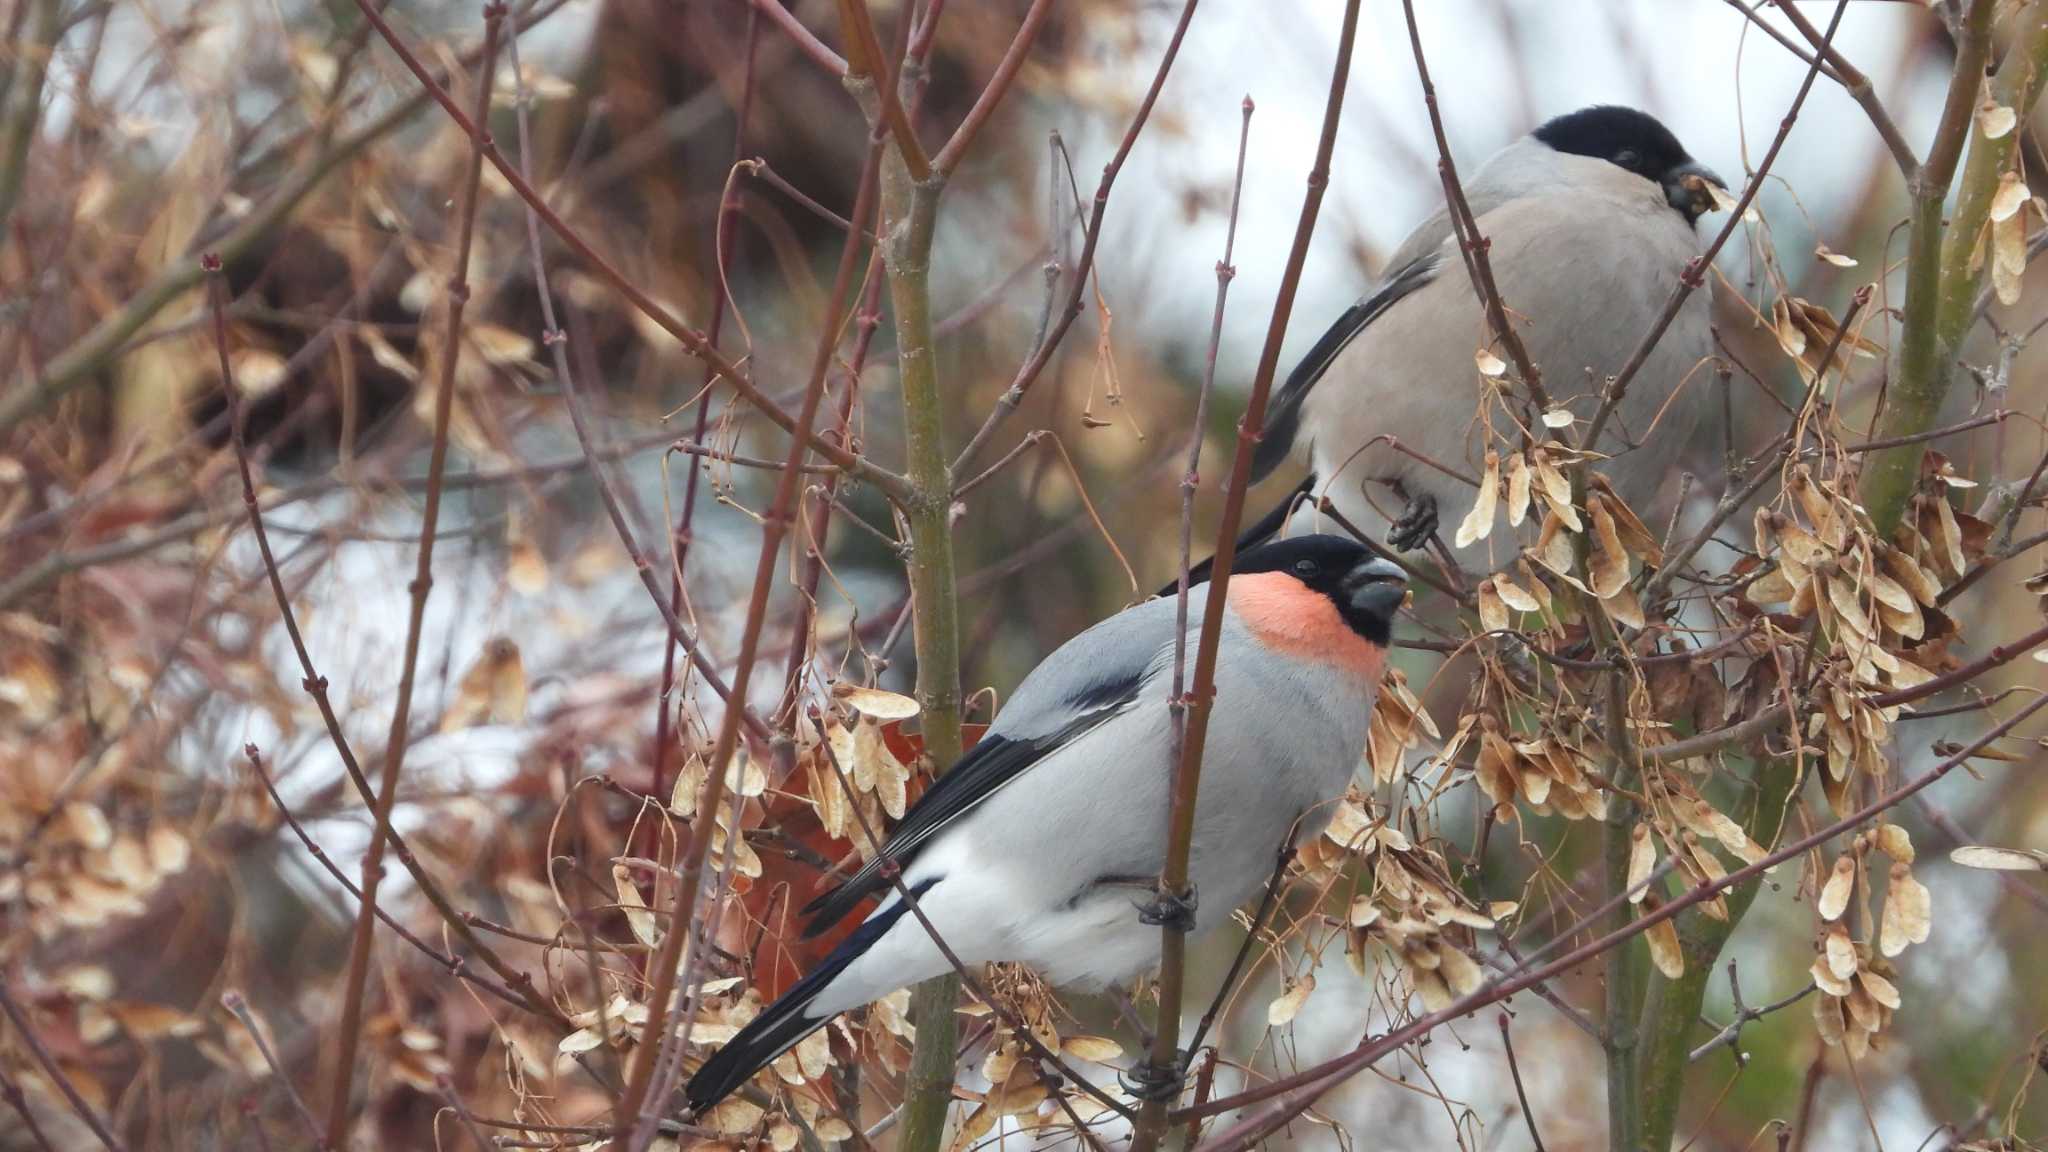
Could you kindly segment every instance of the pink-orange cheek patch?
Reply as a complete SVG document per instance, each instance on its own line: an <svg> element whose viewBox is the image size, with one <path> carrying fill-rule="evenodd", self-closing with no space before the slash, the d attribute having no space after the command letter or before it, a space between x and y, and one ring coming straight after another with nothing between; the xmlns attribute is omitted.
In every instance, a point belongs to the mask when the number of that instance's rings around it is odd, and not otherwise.
<svg viewBox="0 0 2048 1152"><path fill-rule="evenodd" d="M1376 684L1383 668L1385 652L1352 630L1342 619L1334 602L1286 573L1262 572L1231 578L1227 595L1231 607L1260 642L1279 653L1307 661L1328 665Z"/></svg>

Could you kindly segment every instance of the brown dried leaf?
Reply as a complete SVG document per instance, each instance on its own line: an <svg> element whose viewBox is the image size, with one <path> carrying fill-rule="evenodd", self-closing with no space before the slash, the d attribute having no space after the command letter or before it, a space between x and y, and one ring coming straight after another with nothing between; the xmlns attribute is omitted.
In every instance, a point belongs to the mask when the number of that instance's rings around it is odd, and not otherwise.
<svg viewBox="0 0 2048 1152"><path fill-rule="evenodd" d="M1524 454L1516 451L1508 459L1507 486L1507 512L1510 525L1519 528L1526 518L1530 506L1533 477Z"/></svg>
<svg viewBox="0 0 2048 1152"><path fill-rule="evenodd" d="M1283 1027L1294 1019L1315 987L1314 975L1306 975L1299 980L1288 984L1280 995L1268 1005L1267 1014L1268 1026Z"/></svg>
<svg viewBox="0 0 2048 1152"><path fill-rule="evenodd" d="M1950 859L1956 864L1976 869L2000 871L2048 871L2048 852L1988 846L1962 846L1951 850Z"/></svg>
<svg viewBox="0 0 2048 1152"><path fill-rule="evenodd" d="M1683 951L1673 920L1667 919L1650 926L1644 934L1654 964L1667 979L1678 980L1685 974L1685 964Z"/></svg>
<svg viewBox="0 0 2048 1152"><path fill-rule="evenodd" d="M1629 903L1640 904L1648 894L1648 881L1654 869L1656 857L1655 845L1648 823L1639 823L1631 830L1631 846L1627 874L1627 887L1630 892Z"/></svg>
<svg viewBox="0 0 2048 1152"><path fill-rule="evenodd" d="M1588 572L1592 592L1603 601L1614 597L1627 585L1632 571L1630 557L1620 541L1615 522L1605 500L1594 497L1587 503L1593 525L1592 548L1588 562Z"/></svg>
<svg viewBox="0 0 2048 1152"><path fill-rule="evenodd" d="M1060 1045L1061 1051L1078 1059L1092 1063L1105 1064L1119 1058L1123 1052L1122 1046L1110 1038L1091 1035L1081 1035L1063 1038Z"/></svg>
<svg viewBox="0 0 2048 1152"><path fill-rule="evenodd" d="M623 863L614 862L612 869L617 900L628 921L629 927L639 942L651 948L657 946L658 940L654 915L645 902L632 876L632 868Z"/></svg>
<svg viewBox="0 0 2048 1152"><path fill-rule="evenodd" d="M1891 867L1880 931L1880 951L1886 958L1897 957L1909 944L1922 943L1927 939L1931 928L1931 894L1917 880L1905 864L1895 862Z"/></svg>
<svg viewBox="0 0 2048 1152"><path fill-rule="evenodd" d="M1842 916L1853 893L1856 871L1854 859L1847 853L1837 859L1831 874L1821 890L1817 904L1817 910L1824 921L1836 921Z"/></svg>
<svg viewBox="0 0 2048 1152"><path fill-rule="evenodd" d="M861 714L880 721L907 719L918 714L920 707L915 698L884 690L848 684L842 682L834 685L832 690L834 697Z"/></svg>
<svg viewBox="0 0 2048 1152"><path fill-rule="evenodd" d="M1495 520L1500 482L1500 464L1498 452L1488 449L1485 458L1485 466L1474 504L1456 531L1454 541L1455 547L1464 548L1490 535Z"/></svg>
<svg viewBox="0 0 2048 1152"><path fill-rule="evenodd" d="M1647 626L1647 619L1635 590L1625 586L1613 596L1604 598L1600 602L1609 617L1617 623L1629 628L1639 630Z"/></svg>
<svg viewBox="0 0 2048 1152"><path fill-rule="evenodd" d="M1477 590L1477 609L1482 629L1488 632L1501 632L1510 629L1510 618L1508 609L1492 578L1480 583Z"/></svg>
<svg viewBox="0 0 2048 1152"><path fill-rule="evenodd" d="M489 722L515 724L525 721L527 705L527 684L520 649L509 637L500 636L488 641L483 652L459 682L455 698L443 715L439 731L447 733Z"/></svg>
<svg viewBox="0 0 2048 1152"><path fill-rule="evenodd" d="M763 1108L738 1096L726 1098L706 1115L697 1121L722 1135L737 1136L751 1133L766 1115Z"/></svg>

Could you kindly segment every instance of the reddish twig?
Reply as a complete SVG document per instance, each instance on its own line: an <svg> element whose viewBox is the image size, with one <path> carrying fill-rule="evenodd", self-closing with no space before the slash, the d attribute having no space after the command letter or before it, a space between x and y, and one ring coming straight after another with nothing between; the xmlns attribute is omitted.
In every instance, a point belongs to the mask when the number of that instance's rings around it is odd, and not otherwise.
<svg viewBox="0 0 2048 1152"><path fill-rule="evenodd" d="M109 1152L125 1152L125 1147L96 1114L46 1046L23 1008L17 1003L4 978L0 978L0 1012L4 1012L21 1041L27 1048L47 1079L56 1087L79 1118Z"/></svg>
<svg viewBox="0 0 2048 1152"><path fill-rule="evenodd" d="M1006 96L1052 5L1052 0L1032 0L1015 35L989 81L960 125L932 162L932 166L942 177L951 173L957 165L990 115ZM926 24L935 26L938 13L934 12Z"/></svg>
<svg viewBox="0 0 2048 1152"><path fill-rule="evenodd" d="M672 539L673 559L668 603L670 614L680 620L683 604L683 577L693 540L692 530L703 467L702 457L693 454L687 476L682 508ZM652 791L657 797L666 794L676 650L676 635L672 630L664 644L663 667L657 705ZM715 227L718 273L713 282L712 314L706 333L707 343L717 348L729 305L727 278L736 231L734 208L721 196ZM748 125L755 92L760 7L750 5L740 97L735 113L733 160L738 166L745 152ZM700 387L691 440L698 445L704 441L709 426L712 372L707 365ZM532 153L524 99L520 99L518 124L522 170L529 164ZM778 0L767 0L776 13L787 15ZM536 245L534 257L537 264L541 258ZM516 40L513 51L516 70Z"/></svg>
<svg viewBox="0 0 2048 1152"><path fill-rule="evenodd" d="M314 701L348 777L365 804L375 809L378 798L346 737L328 691L328 681L318 673L299 625L262 517L245 434L245 416L228 354L224 294L219 257L210 255L201 260L212 279L210 285L214 341L220 366L223 396L229 410L230 437L241 482L244 509L283 624L302 675L301 685ZM474 934L439 884L420 866L395 828L387 828L393 848L420 890L459 939L517 993L518 1001L531 1011L550 1019L562 1020L560 1013L533 989L531 978L508 964ZM429 475L427 489L447 486L433 483L437 478ZM364 900L361 907L374 909L374 903ZM361 891L351 891L361 901Z"/></svg>
<svg viewBox="0 0 2048 1152"><path fill-rule="evenodd" d="M281 1085L316 1148L324 1150L330 1147L322 1136L319 1123L285 1068L270 1047L242 995L233 989L221 993L220 999L221 1005L238 1020L250 1037L261 1057L272 1072L272 1078Z"/></svg>
<svg viewBox="0 0 2048 1152"><path fill-rule="evenodd" d="M2048 642L2048 624L2016 640L1995 646L1982 657L1918 685L1863 698L1865 703L1878 707L1888 707L1908 703L1935 695L1952 687L1969 682L1991 669L2007 663Z"/></svg>
<svg viewBox="0 0 2048 1152"><path fill-rule="evenodd" d="M1172 725L1171 762L1180 765L1186 738L1186 709L1185 688L1187 632L1195 498L1200 485L1200 464L1229 287L1235 275L1234 247L1251 119L1256 106L1247 94L1241 104L1240 140L1226 233L1225 251L1215 266L1216 292L1204 366L1188 448L1188 462L1180 483L1182 496L1172 673L1169 703ZM1284 844L1256 916L1222 984L1187 1044L1188 1062L1192 1060L1242 970L1280 888L1292 847ZM1178 1009L1162 999L1162 1013Z"/></svg>
<svg viewBox="0 0 2048 1152"><path fill-rule="evenodd" d="M311 857L353 898L360 901L361 890L312 838L287 806L262 761L260 751L255 744L246 744L243 752L274 806ZM408 929L385 909L379 906L377 915L393 933L450 973L483 989L517 1007L530 1010L530 1006L510 989L487 976L468 970L461 960L440 951ZM472 915L465 914L464 921L471 926L496 927Z"/></svg>
<svg viewBox="0 0 2048 1152"><path fill-rule="evenodd" d="M477 1120L462 1101L451 1078L445 1072L435 1075L435 1085L448 1107L456 1113L463 1128L481 1152L491 1152L496 1146L478 1127Z"/></svg>
<svg viewBox="0 0 2048 1152"><path fill-rule="evenodd" d="M873 82L883 122L894 139L906 169L914 182L923 184L933 176L932 164L918 139L900 98L896 76L892 74L874 29L866 0L838 0L842 33L847 42L847 65L845 73L848 79L864 78Z"/></svg>
<svg viewBox="0 0 2048 1152"><path fill-rule="evenodd" d="M1533 363L1518 332L1514 330L1489 262L1490 242L1482 234L1462 188L1453 159L1420 38L1412 0L1403 0L1403 7L1412 53L1438 153L1438 170L1450 219L1476 293L1482 301L1491 331L1507 353L1535 403L1546 410L1549 406L1538 365Z"/></svg>
<svg viewBox="0 0 2048 1152"><path fill-rule="evenodd" d="M1199 0L1187 0L1151 83L1110 162L1105 167L1094 195L1092 211L1071 289L1050 332L1034 348L1032 353L983 423L954 460L950 471L956 476L964 472L1004 420L1019 407L1025 394L1040 376L1081 311L1112 186L1145 125L1179 51Z"/></svg>
<svg viewBox="0 0 2048 1152"><path fill-rule="evenodd" d="M1497 1015L1497 1023L1516 1095L1527 1127L1532 1139L1534 1152L1545 1152L1544 1145L1537 1127L1534 1115L1522 1080L1514 1051L1510 1028L1509 1012L1503 1011Z"/></svg>
<svg viewBox="0 0 2048 1152"><path fill-rule="evenodd" d="M820 40L779 0L749 0L754 13L765 15L782 29L803 53L834 77L843 76L847 70L847 61Z"/></svg>
<svg viewBox="0 0 2048 1152"><path fill-rule="evenodd" d="M1172 788L1166 861L1158 879L1162 900L1185 899L1198 792L1214 694L1224 612L1250 475L1252 453L1260 435L1279 358L1325 189L1345 96L1361 1L1348 0L1329 84L1317 152L1309 174L1293 240L1238 436L1216 538L1191 691L1184 703L1182 745ZM1154 1068L1170 1067L1176 1062L1185 964L1186 927L1169 919L1161 928L1162 958L1159 986L1159 1016L1149 1059ZM1169 1123L1167 1098L1146 1101L1132 1135L1131 1152L1153 1152Z"/></svg>
<svg viewBox="0 0 2048 1152"><path fill-rule="evenodd" d="M1910 186L1917 178L1922 163L1877 96L1872 82L1834 49L1795 5L1784 0L1771 1L1817 50L1816 57L1830 67L1846 92L1858 103L1893 156L1902 175Z"/></svg>
<svg viewBox="0 0 2048 1152"><path fill-rule="evenodd" d="M673 687L673 654L680 643L685 658L719 699L742 714L751 736L764 741L769 738L768 730L703 657L697 638L680 617L680 585L664 598L650 562L627 518L616 486L597 461L600 453L582 407L581 398L567 356L567 340L558 323L547 276L536 207L529 202L526 214L529 254L544 325L542 343L547 346L573 430L590 470L601 504L638 577L663 620L668 633L663 684L658 704L666 720L668 696ZM525 107L517 106L519 144L519 176L530 181L531 143ZM661 755L668 742L663 724L657 723L657 774ZM679 581L681 569L677 564L674 578Z"/></svg>
<svg viewBox="0 0 2048 1152"><path fill-rule="evenodd" d="M485 45L479 67L471 156L459 195L456 251L448 281L447 321L436 390L428 473L415 573L410 586L410 609L396 697L373 814L374 823L362 867L361 897L344 987L326 1129L327 1144L339 1148L346 1143L351 1114L350 1093L374 932L376 904L390 834L398 781L410 739L409 724L427 602L432 585L432 558L442 493L440 482L446 463L456 368L462 347L462 320L469 293L467 277L481 187L482 153L489 136L481 129L489 107L498 38L506 6L495 0L485 8ZM235 388L227 373L224 343L222 349L225 387Z"/></svg>
<svg viewBox="0 0 2048 1152"><path fill-rule="evenodd" d="M822 397L842 317L855 281L862 239L858 230L849 232L843 246L802 406L773 500L762 522L762 540L733 677L732 704L727 708L707 764L707 781L680 881L673 889L668 929L654 965L645 1042L638 1046L616 1116L620 1124L633 1130L631 1138L611 1142L615 1150L638 1149L651 1139L661 1102L650 1098L659 1051L671 1041L667 1026L684 941L691 935L715 813L724 797L727 767L737 747L742 706L757 658L778 556L795 506L803 462ZM871 148L859 185L852 220L867 220L873 211L879 151Z"/></svg>

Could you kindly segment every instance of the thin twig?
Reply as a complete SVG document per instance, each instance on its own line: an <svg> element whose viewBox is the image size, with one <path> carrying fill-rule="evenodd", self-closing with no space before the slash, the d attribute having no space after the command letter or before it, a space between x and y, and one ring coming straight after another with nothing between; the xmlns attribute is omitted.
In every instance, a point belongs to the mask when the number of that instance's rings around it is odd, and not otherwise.
<svg viewBox="0 0 2048 1152"><path fill-rule="evenodd" d="M263 763L260 750L253 743L244 745L244 754L279 814L312 858L354 899L361 901L360 889L313 839L286 804ZM487 975L472 971L459 959L442 952L407 928L380 905L376 914L394 934L453 975L465 980L522 1009L531 1010L531 1006L517 994ZM465 924L490 930L499 927L472 915L464 915Z"/></svg>
<svg viewBox="0 0 2048 1152"><path fill-rule="evenodd" d="M377 796L345 735L328 690L328 682L315 668L264 524L246 438L245 416L228 353L220 259L210 254L201 263L209 272L216 352L221 366L223 395L229 411L232 444L243 494L243 506L283 624L302 675L301 686L313 699L348 778L365 804L375 809ZM393 846L418 888L460 940L515 991L524 1007L549 1019L562 1020L560 1013L534 990L531 978L514 968L474 934L441 887L406 848L402 835L386 823ZM376 907L355 891L364 909ZM434 477L430 474L428 488L432 491Z"/></svg>
<svg viewBox="0 0 2048 1152"><path fill-rule="evenodd" d="M471 154L459 196L456 252L448 280L447 319L435 396L432 438L415 573L410 588L410 611L395 702L374 809L370 841L363 860L360 904L343 992L326 1131L329 1146L344 1146L353 1112L350 1091L361 1027L364 989L368 977L379 886L391 831L397 787L410 737L409 724L427 604L432 585L432 560L448 447L456 369L462 346L462 321L468 296L468 271L481 188L482 150L488 138L480 129L489 108L498 40L506 6L497 0L485 6L485 46L476 83L476 107ZM221 350L225 388L235 389L223 342Z"/></svg>
<svg viewBox="0 0 2048 1152"><path fill-rule="evenodd" d="M465 1131L482 1152L490 1152L495 1146L491 1140L485 1136L478 1126L477 1121L461 1099L451 1078L445 1072L435 1075L436 1088L449 1108L455 1111Z"/></svg>
<svg viewBox="0 0 2048 1152"><path fill-rule="evenodd" d="M1513 327L1490 265L1490 242L1479 231L1478 224L1459 180L1423 50L1412 0L1403 0L1403 10L1413 57L1438 153L1438 172L1449 216L1476 294L1480 297L1493 336L1507 352L1518 375L1538 406L1545 409L1550 407L1542 382L1540 367L1532 361L1519 334Z"/></svg>
<svg viewBox="0 0 2048 1152"><path fill-rule="evenodd" d="M1016 33L991 77L965 118L932 162L932 167L942 176L950 173L957 165L986 121L1007 94L1044 21L1052 6L1052 0L1033 0ZM935 24L938 16L935 11L928 23Z"/></svg>
<svg viewBox="0 0 2048 1152"><path fill-rule="evenodd" d="M1517 1099L1533 1143L1533 1152L1545 1152L1545 1147L1537 1127L1534 1115L1520 1074L1510 1031L1510 1014L1503 1010L1496 1018Z"/></svg>
<svg viewBox="0 0 2048 1152"><path fill-rule="evenodd" d="M847 70L847 61L820 40L779 0L749 0L754 12L766 16L785 32L803 53L834 77L843 76Z"/></svg>
<svg viewBox="0 0 2048 1152"><path fill-rule="evenodd" d="M1161 900L1185 900L1198 793L1215 688L1224 612L1250 475L1251 458L1260 433L1287 328L1325 190L1346 92L1361 3L1348 0L1331 74L1316 155L1308 176L1296 229L1238 435L1213 554L1190 697L1185 711L1181 755L1175 767L1166 858L1158 881ZM1187 926L1169 918L1161 927L1162 957L1159 984L1159 1016L1148 1062L1155 1068L1173 1067L1178 1054ZM1131 1152L1154 1152L1169 1123L1167 1098L1146 1100L1132 1135Z"/></svg>
<svg viewBox="0 0 2048 1152"><path fill-rule="evenodd" d="M16 1033L49 1081L56 1086L79 1118L109 1152L125 1152L125 1147L96 1114L48 1049L25 1012L16 1001L4 978L0 978L0 1007L14 1027Z"/></svg>
<svg viewBox="0 0 2048 1152"><path fill-rule="evenodd" d="M4 100L4 108L0 108L0 230L8 224L22 187L43 104L45 78L62 31L59 0L23 0L16 13L26 12L34 24L25 37L13 40L8 50L17 63L8 83L0 86L0 100Z"/></svg>
<svg viewBox="0 0 2048 1152"><path fill-rule="evenodd" d="M670 566L669 613L680 621L683 605L683 578L693 541L693 528L704 461L693 449L704 441L709 425L713 370L704 367L690 442L693 448L676 450L692 451L681 509L671 541L673 561ZM677 636L672 629L664 643L663 668L658 696L653 772L653 794L665 796L668 786L667 762L671 749L672 696L676 682ZM713 282L712 316L705 335L708 345L717 348L730 302L727 290L729 268L737 232L735 208L721 195L715 230L718 267ZM761 8L757 4L749 9L740 99L735 112L733 159L737 166L746 149L748 124L756 89L756 68ZM518 126L521 172L529 171L533 153L523 78L518 73L517 39L511 46L517 92ZM544 262L529 214L529 242L535 267L544 271ZM777 17L788 15L778 0L767 0ZM542 300L549 298L543 287Z"/></svg>
<svg viewBox="0 0 2048 1152"><path fill-rule="evenodd" d="M1736 962L1731 960L1728 965L1732 1005L1735 1017L1711 1039L1695 1048L1688 1055L1688 1063L1699 1061L1719 1046L1726 1045L1734 1052L1738 1065L1746 1065L1749 1055L1740 1049L1741 1030L1747 1024L1797 1003L1816 990L1817 986L1810 981L1795 992L1778 1000L1762 1006L1747 1006L1742 999Z"/></svg>
<svg viewBox="0 0 2048 1152"><path fill-rule="evenodd" d="M261 1057L272 1073L272 1079L283 1087L284 1092L316 1148L324 1150L330 1147L323 1137L319 1123L290 1076L288 1070L276 1057L242 995L233 989L221 993L220 1002L241 1024L250 1037Z"/></svg>
<svg viewBox="0 0 2048 1152"><path fill-rule="evenodd" d="M1833 77L1860 106L1893 156L1902 176L1911 184L1918 176L1922 163L1877 96L1871 81L1834 49L1794 4L1783 0L1772 0L1773 4L1817 50L1816 57L1833 70Z"/></svg>
<svg viewBox="0 0 2048 1152"><path fill-rule="evenodd" d="M0 1097L4 1097L20 1118L27 1133L37 1146L47 1152L56 1152L55 1147L43 1131L20 1085L4 1068L0 1068Z"/></svg>
<svg viewBox="0 0 2048 1152"><path fill-rule="evenodd" d="M957 476L965 471L993 435L998 426L1020 405L1024 396L1041 375L1081 311L1112 186L1143 129L1178 54L1198 0L1186 0L1154 76L1110 162L1105 167L1093 198L1093 206L1081 253L1074 270L1072 286L1049 334L1035 345L1033 352L984 422L953 461L950 471Z"/></svg>
<svg viewBox="0 0 2048 1152"><path fill-rule="evenodd" d="M891 71L873 26L866 0L838 0L842 34L848 43L846 79L872 81L883 120L911 179L922 185L933 177L933 165L923 148L900 98L898 79ZM1030 25L1027 17L1027 30L1036 31Z"/></svg>
<svg viewBox="0 0 2048 1152"><path fill-rule="evenodd" d="M645 1035L660 1039L637 1048L616 1114L617 1122L632 1129L631 1137L612 1141L612 1149L636 1152L652 1139L664 1102L650 1096L659 1055L673 1040L668 1025L685 941L692 938L714 819L725 794L727 769L737 747L747 689L757 659L779 555L801 485L799 468L814 438L812 434L841 325L860 265L861 233L850 230L844 242L809 379L773 500L762 522L762 540L733 677L731 705L725 710L707 765L707 779L680 880L673 887L668 928L654 966ZM879 150L871 147L859 184L851 220L866 221L873 210Z"/></svg>

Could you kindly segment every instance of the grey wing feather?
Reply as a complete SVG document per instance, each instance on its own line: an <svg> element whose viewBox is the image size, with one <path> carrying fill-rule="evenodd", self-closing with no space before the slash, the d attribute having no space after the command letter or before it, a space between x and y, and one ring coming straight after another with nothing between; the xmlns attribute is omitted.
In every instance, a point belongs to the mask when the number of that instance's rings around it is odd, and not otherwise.
<svg viewBox="0 0 2048 1152"><path fill-rule="evenodd" d="M881 872L885 860L905 868L935 836L1048 755L1132 706L1161 665L1161 653L1170 651L1175 606L1172 601L1153 600L1112 616L1066 642L1027 676L981 740L919 797L886 841L881 852L842 885L810 902L801 912L810 919L803 934L813 937L849 914L867 897L880 893L890 882ZM1207 587L1190 590L1190 615L1197 620Z"/></svg>
<svg viewBox="0 0 2048 1152"><path fill-rule="evenodd" d="M1346 346L1392 304L1434 279L1441 252L1429 252L1399 267L1376 290L1353 305L1328 329L1294 369L1268 409L1263 430L1253 454L1252 479L1263 479L1291 453L1299 430L1302 406L1311 390Z"/></svg>

